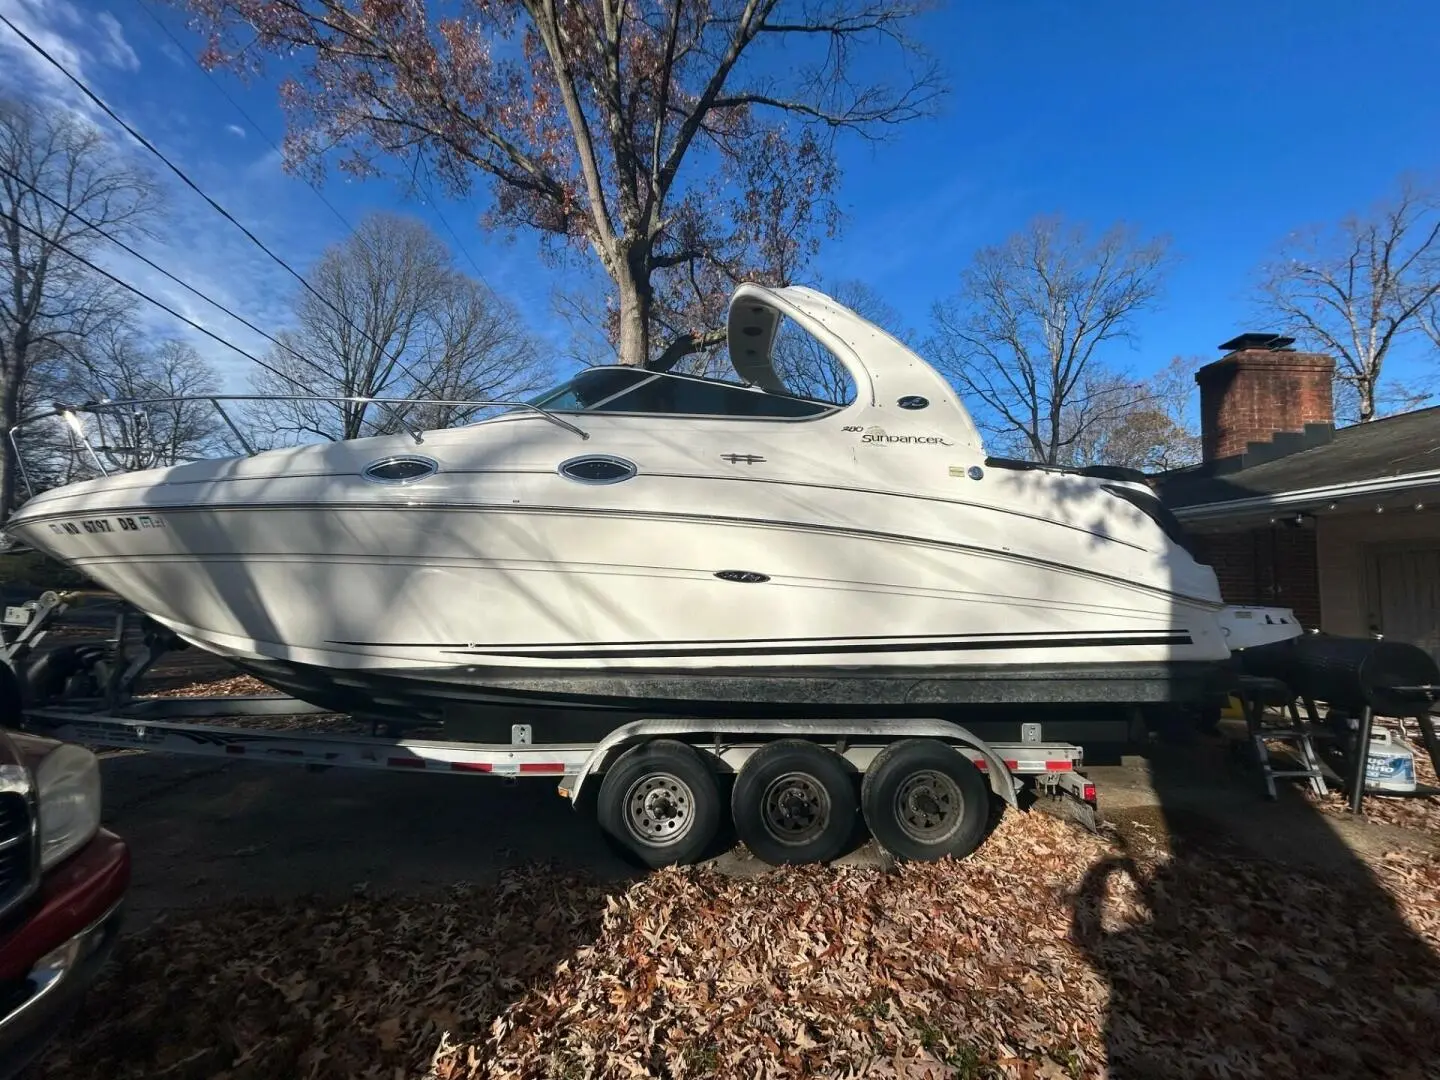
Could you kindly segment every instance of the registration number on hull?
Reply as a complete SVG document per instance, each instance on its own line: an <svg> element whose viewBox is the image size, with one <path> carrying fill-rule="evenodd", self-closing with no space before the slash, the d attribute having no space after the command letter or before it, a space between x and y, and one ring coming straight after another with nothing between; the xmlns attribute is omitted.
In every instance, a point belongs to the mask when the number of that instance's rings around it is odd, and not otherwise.
<svg viewBox="0 0 1440 1080"><path fill-rule="evenodd" d="M127 532L134 532L146 529L159 529L167 527L164 519L154 515L135 515L104 518L90 518L48 523L52 533L73 535Z"/></svg>

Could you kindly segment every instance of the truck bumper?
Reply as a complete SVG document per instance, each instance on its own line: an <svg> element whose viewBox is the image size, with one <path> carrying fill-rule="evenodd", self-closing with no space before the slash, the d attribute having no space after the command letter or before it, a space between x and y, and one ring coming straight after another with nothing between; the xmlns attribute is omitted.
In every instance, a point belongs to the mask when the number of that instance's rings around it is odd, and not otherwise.
<svg viewBox="0 0 1440 1080"><path fill-rule="evenodd" d="M129 852L122 840L103 830L84 849L51 872L41 891L38 905L25 923L11 931L0 955L0 970L7 976L0 984L0 1080L10 1080L35 1058L66 1023L113 950L122 920L124 894L129 882Z"/></svg>

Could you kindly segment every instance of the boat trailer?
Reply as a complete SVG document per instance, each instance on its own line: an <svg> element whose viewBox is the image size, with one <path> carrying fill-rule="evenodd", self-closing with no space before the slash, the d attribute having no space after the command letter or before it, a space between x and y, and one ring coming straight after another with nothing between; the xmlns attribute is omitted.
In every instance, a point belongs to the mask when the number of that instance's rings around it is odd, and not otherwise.
<svg viewBox="0 0 1440 1080"><path fill-rule="evenodd" d="M47 592L33 602L5 609L0 657L15 672L26 700L17 728L93 747L301 765L311 769L345 768L518 778L548 775L574 807L595 807L601 818L620 816L660 835L697 781L676 775L677 788L655 787L628 811L607 787L607 774L635 771L635 762L659 746L663 757L690 754L711 773L740 780L752 759L774 757L779 743L800 759L819 756L865 778L866 792L880 769L896 766L897 748L922 756L939 745L969 761L997 799L1017 809L1026 787L1055 801L1057 811L1094 831L1098 826L1095 786L1082 775L1083 748L1072 743L1041 741L1041 724L1022 725L1022 741L988 744L960 725L939 719L851 720L727 720L660 717L625 722L597 742L534 745L530 724L514 723L508 745L406 735L381 722L334 731L277 730L244 725L246 720L284 717L315 726L346 718L284 694L177 697L137 693L138 683L168 651L187 647L168 631L107 592ZM88 609L102 611L89 625L98 631L113 608L113 627L105 636L41 650L40 646L65 616ZM916 819L939 820L958 790L941 782L934 791L916 790ZM803 806L783 819L800 833L805 813ZM666 768L683 774L682 764L672 760Z"/></svg>

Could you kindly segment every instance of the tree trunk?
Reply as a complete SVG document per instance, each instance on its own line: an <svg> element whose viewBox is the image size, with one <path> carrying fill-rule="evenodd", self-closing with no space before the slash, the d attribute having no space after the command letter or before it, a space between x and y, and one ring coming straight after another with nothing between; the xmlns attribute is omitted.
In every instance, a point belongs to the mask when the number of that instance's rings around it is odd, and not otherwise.
<svg viewBox="0 0 1440 1080"><path fill-rule="evenodd" d="M10 437L10 433L18 419L19 399L19 380L9 371L0 373L0 526L7 520L16 500L18 477L18 468Z"/></svg>
<svg viewBox="0 0 1440 1080"><path fill-rule="evenodd" d="M1370 421L1374 418L1375 410L1375 381L1371 379L1363 379L1357 385L1359 404L1359 421L1362 423Z"/></svg>
<svg viewBox="0 0 1440 1080"><path fill-rule="evenodd" d="M619 262L619 274L616 282L619 307L618 363L643 368L650 357L650 318L653 298L648 269L643 264L643 259L633 255Z"/></svg>

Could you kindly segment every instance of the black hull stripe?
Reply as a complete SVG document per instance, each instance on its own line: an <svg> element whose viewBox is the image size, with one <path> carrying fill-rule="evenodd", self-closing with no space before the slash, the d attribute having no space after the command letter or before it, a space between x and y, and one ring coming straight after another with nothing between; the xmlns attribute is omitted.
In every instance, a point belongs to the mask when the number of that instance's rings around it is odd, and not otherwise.
<svg viewBox="0 0 1440 1080"><path fill-rule="evenodd" d="M895 642L1044 641L1060 638L1073 640L1078 634L1074 631L1025 631L1007 635L978 633L968 634L850 635L778 639L685 639L598 641L569 644L558 642L511 642L482 646L472 641L456 642L401 642L329 640L325 644L357 647L467 650L591 648L685 647L694 646L744 646L753 649L809 645L890 643ZM1191 639L1189 632L1178 629L1156 629L1150 630L1118 629L1085 631L1077 636L1099 639L1144 636L1183 636L1187 644Z"/></svg>
<svg viewBox="0 0 1440 1080"><path fill-rule="evenodd" d="M1191 635L1182 632L1124 637L1080 637L1037 639L1004 639L909 643L772 646L745 645L688 649L662 648L604 649L578 648L524 650L471 648L447 650L462 655L561 660L568 659L624 659L752 656L759 652L774 655L891 653L1075 648L1098 647L1125 647L1192 644Z"/></svg>

